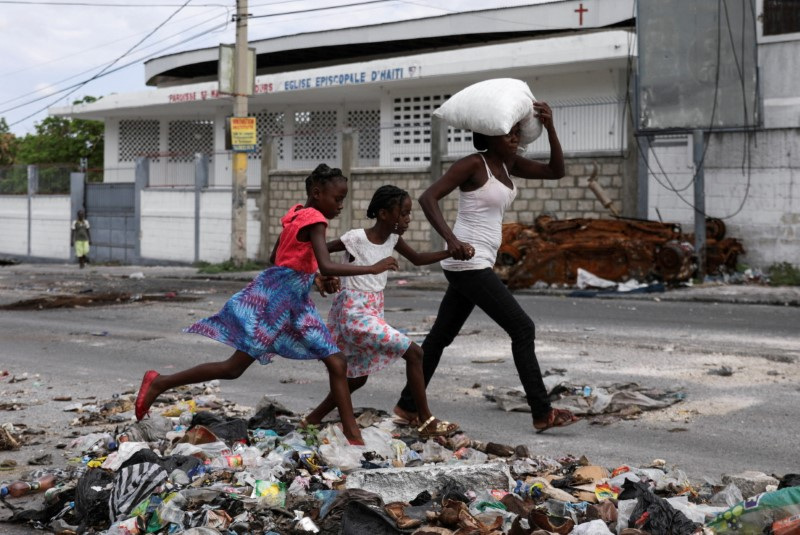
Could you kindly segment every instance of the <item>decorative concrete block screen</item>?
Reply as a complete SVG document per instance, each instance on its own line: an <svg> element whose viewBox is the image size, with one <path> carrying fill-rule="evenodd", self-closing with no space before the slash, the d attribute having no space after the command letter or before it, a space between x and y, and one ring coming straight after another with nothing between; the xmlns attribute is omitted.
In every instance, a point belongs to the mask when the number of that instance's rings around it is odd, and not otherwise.
<svg viewBox="0 0 800 535"><path fill-rule="evenodd" d="M118 158L119 163L126 162L135 162L137 158L144 155L148 155L157 159L157 155L161 152L159 144L160 140L160 124L159 120L120 120L119 127Z"/></svg>
<svg viewBox="0 0 800 535"><path fill-rule="evenodd" d="M436 93L434 94L412 94L393 97L392 104L391 128L382 131L381 167L426 167L430 162L431 130L430 124L432 112L451 96L447 93ZM452 154L465 154L472 150L472 136L471 132L450 128L448 132L448 152Z"/></svg>
<svg viewBox="0 0 800 535"><path fill-rule="evenodd" d="M248 114L252 117L256 117L256 124L258 139L257 150L252 152L248 153L248 158L252 160L261 159L263 143L265 136L273 136L275 144L277 142L277 153L278 159L281 164L285 163L284 138L284 133L285 129L284 124L285 114L282 112L270 112L262 110L257 112Z"/></svg>
<svg viewBox="0 0 800 535"><path fill-rule="evenodd" d="M380 158L380 109L359 109L346 111L346 119L345 126L357 133L357 157L356 165L360 167L367 167L378 166Z"/></svg>
<svg viewBox="0 0 800 535"><path fill-rule="evenodd" d="M168 123L168 150L170 162L193 163L196 152L208 155L209 159L213 158L214 148L214 124L212 120L173 120Z"/></svg>
<svg viewBox="0 0 800 535"><path fill-rule="evenodd" d="M293 118L294 135L292 139L292 159L294 164L304 163L312 168L320 162L330 162L339 159L339 130L337 110L333 109L321 110L294 111Z"/></svg>

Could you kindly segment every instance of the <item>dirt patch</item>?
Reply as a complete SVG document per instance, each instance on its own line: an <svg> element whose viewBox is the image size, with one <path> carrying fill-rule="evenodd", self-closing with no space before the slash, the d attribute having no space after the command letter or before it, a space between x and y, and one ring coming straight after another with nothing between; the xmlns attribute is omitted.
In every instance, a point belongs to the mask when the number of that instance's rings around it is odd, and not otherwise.
<svg viewBox="0 0 800 535"><path fill-rule="evenodd" d="M197 301L200 297L178 295L173 292L158 294L133 294L125 292L109 292L89 295L60 295L21 300L8 304L0 306L0 310L39 310L61 308L72 308L128 304L138 302L167 301L186 302Z"/></svg>

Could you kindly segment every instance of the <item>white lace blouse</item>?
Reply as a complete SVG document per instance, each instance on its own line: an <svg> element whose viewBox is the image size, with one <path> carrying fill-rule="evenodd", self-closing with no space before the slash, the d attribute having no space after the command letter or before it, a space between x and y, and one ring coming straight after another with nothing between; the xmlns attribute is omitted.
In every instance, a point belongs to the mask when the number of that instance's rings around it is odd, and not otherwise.
<svg viewBox="0 0 800 535"><path fill-rule="evenodd" d="M384 244L375 244L369 241L364 229L353 229L341 236L341 240L346 247L344 263L349 263L349 254L354 258L352 264L361 266L372 265L385 258L392 255L395 246L399 238L398 234L391 234ZM386 285L388 276L387 271L377 275L363 275L346 277L342 277L342 284L344 288L360 291L377 292L383 291Z"/></svg>

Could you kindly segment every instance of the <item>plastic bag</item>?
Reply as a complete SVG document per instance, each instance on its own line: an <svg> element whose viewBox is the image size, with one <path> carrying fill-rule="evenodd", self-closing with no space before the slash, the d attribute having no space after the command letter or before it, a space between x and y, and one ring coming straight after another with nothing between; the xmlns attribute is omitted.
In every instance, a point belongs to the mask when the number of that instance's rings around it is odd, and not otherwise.
<svg viewBox="0 0 800 535"><path fill-rule="evenodd" d="M745 500L719 514L711 521L706 523L706 527L717 533L730 533L735 532L749 534L759 534L763 532L765 527L770 526L776 521L800 514L800 487L791 487L771 492L766 492Z"/></svg>
<svg viewBox="0 0 800 535"><path fill-rule="evenodd" d="M516 123L520 122L522 127L520 145L528 145L542 134L542 124L534 116L532 104L535 99L528 85L520 80L508 78L499 78L482 81L469 86L455 94L432 113L453 127L469 130L490 136L506 135Z"/></svg>

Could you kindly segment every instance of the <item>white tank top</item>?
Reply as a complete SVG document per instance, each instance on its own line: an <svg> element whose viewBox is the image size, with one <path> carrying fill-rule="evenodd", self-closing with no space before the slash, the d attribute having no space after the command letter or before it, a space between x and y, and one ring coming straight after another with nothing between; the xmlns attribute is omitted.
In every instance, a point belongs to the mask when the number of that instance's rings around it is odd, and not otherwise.
<svg viewBox="0 0 800 535"><path fill-rule="evenodd" d="M463 261L448 259L441 261L442 269L454 271L476 270L494 266L498 250L502 240L502 225L505 211L516 197L517 189L512 180L512 188L508 188L493 175L483 155L479 154L483 160L488 177L486 183L476 190L467 192L459 191L458 212L453 231L458 239L473 246L476 252L471 260ZM503 170L509 175L504 163Z"/></svg>

